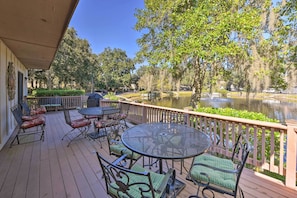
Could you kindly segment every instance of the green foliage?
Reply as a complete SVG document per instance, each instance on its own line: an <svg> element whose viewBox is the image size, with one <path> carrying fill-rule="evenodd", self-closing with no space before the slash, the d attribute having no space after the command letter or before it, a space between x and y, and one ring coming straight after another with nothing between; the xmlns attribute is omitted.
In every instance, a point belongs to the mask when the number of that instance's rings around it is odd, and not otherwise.
<svg viewBox="0 0 297 198"><path fill-rule="evenodd" d="M196 109L195 110L195 111L200 112L208 113L212 114L216 114L226 116L228 116L242 118L254 120L264 121L271 122L279 122L278 120L269 118L263 114L261 113L255 112L251 112L244 110L237 110L230 108L220 108L204 107L200 107Z"/></svg>
<svg viewBox="0 0 297 198"><path fill-rule="evenodd" d="M132 59L128 58L125 51L124 51L120 49L116 49L106 48L98 57L98 63L100 66L99 70L101 71L96 75L98 82L102 85L104 85L104 87L100 87L105 89L114 91L120 88L130 87L131 83L131 74L132 72L135 68Z"/></svg>
<svg viewBox="0 0 297 198"><path fill-rule="evenodd" d="M41 89L37 89L32 91L32 95L36 97L54 96L77 96L84 95L85 93L85 91L81 90L51 90Z"/></svg>
<svg viewBox="0 0 297 198"><path fill-rule="evenodd" d="M64 86L62 88L69 87L71 88L75 86L78 89L83 89L90 90L90 85L92 80L94 76L98 71L96 68L96 57L91 51L90 45L87 40L81 39L77 36L77 33L74 28L69 28L66 32L61 43L54 60L51 66L51 70L55 77L56 83L59 87Z"/></svg>
<svg viewBox="0 0 297 198"><path fill-rule="evenodd" d="M105 99L114 100L116 101L119 100L119 97L117 96L112 92L108 92L108 94L104 96Z"/></svg>
<svg viewBox="0 0 297 198"><path fill-rule="evenodd" d="M220 93L222 97L227 97L227 94L230 92L228 90L224 89L220 89L216 91L216 92Z"/></svg>
<svg viewBox="0 0 297 198"><path fill-rule="evenodd" d="M175 1L149 0L145 2L145 9L141 9L137 10L136 14L138 21L135 27L136 30L146 30L142 37L137 41L141 48L136 58L140 61L145 60L152 65L163 68L167 66L178 83L188 68L194 75L191 83L194 91L191 103L194 108L199 103L205 78L207 72L211 73L211 79L214 79L220 69L226 66L227 63L235 57L244 54L246 47L245 43L254 38L255 33L260 24L261 4L257 7L246 1L205 0L199 1L185 1L181 0Z"/></svg>
<svg viewBox="0 0 297 198"><path fill-rule="evenodd" d="M257 152L256 154L257 160L263 160L265 157L265 161L269 163L271 159L269 156L274 155L274 163L279 166L280 162L280 154L281 156L280 149L280 132L274 132L268 129L264 130L257 130L257 136L255 140L254 135L251 135L253 138L250 139L251 144L254 145L254 141L257 141ZM237 110L230 108L220 108L202 107L195 110L195 111L226 116L255 120L278 123L278 120L269 118L261 113L253 112L249 112L245 110ZM220 124L215 126L219 127L215 130L223 132L223 138L229 133L229 139L232 138L230 133L226 131L230 123L226 122L220 122ZM245 133L254 134L256 128L252 127L244 126L244 124L241 128L235 127L233 130L240 132L239 129ZM195 125L201 123L198 117L197 119L191 121L195 124ZM209 130L207 123L206 125L201 126L201 130ZM262 152L263 146L265 149L265 154L262 156ZM209 125L211 128L211 123ZM272 148L273 145L273 150Z"/></svg>

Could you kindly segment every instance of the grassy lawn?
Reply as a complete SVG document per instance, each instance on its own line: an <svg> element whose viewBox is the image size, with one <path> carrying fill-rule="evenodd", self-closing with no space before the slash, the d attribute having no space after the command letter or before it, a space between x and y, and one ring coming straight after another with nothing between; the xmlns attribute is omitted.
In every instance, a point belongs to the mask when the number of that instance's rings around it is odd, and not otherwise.
<svg viewBox="0 0 297 198"><path fill-rule="evenodd" d="M282 101L293 102L297 102L297 94L284 94L276 93L278 94L266 93L250 93L250 95L249 97L253 99L274 99ZM246 93L244 92L228 92L227 96L231 98L244 98L246 97Z"/></svg>

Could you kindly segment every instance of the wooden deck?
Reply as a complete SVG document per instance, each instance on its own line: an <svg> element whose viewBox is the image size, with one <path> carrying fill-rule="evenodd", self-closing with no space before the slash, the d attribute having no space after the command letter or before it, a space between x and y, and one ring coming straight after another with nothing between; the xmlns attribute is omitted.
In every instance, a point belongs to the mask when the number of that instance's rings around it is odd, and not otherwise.
<svg viewBox="0 0 297 198"><path fill-rule="evenodd" d="M102 172L94 151L98 151L108 157L112 160L108 153L107 143L103 141L103 148L100 148L100 144L96 141L91 141L85 138L73 142L67 148L68 139L61 141L62 136L71 128L65 124L63 112L51 112L47 113L45 142L38 141L14 146L10 149L7 144L0 152L0 198L24 198L55 197L60 198L69 197L73 198L80 197L87 198L98 197L102 198L107 197L105 190L105 183L102 177ZM247 198L252 197L260 198L277 197L289 197L287 198L297 197L297 191L286 187L279 181L255 172L246 169L243 173L240 184ZM196 193L197 186L185 179L186 175L184 170L182 175L179 174L179 163L174 163L177 170L177 177L182 181L186 182L186 186L177 197L186 197ZM192 159L188 159L185 164L189 167ZM72 115L80 116L75 111L71 111ZM215 197L229 197L222 195L218 195Z"/></svg>

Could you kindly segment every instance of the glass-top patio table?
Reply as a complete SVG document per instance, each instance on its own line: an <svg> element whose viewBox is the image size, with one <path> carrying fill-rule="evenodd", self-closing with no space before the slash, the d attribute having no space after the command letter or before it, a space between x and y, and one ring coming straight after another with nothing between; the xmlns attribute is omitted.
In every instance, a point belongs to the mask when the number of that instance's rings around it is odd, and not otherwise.
<svg viewBox="0 0 297 198"><path fill-rule="evenodd" d="M159 172L163 174L163 170L162 161L164 159L181 159L190 158L199 155L203 153L210 147L211 143L211 139L207 134L200 131L194 128L185 125L172 123L161 123L148 123L137 125L126 130L121 136L123 144L127 147L133 151L146 156L154 158L159 159ZM179 192L184 186L184 185L179 187Z"/></svg>
<svg viewBox="0 0 297 198"><path fill-rule="evenodd" d="M143 124L137 125L126 130L122 135L122 141L124 145L133 151L146 156L159 159L181 159L190 158L199 155L203 153L208 149L211 144L210 138L207 134L200 131L194 128L186 126L186 125L170 123L147 123ZM160 172L162 172L162 165L160 162Z"/></svg>
<svg viewBox="0 0 297 198"><path fill-rule="evenodd" d="M83 108L77 111L81 114L85 116L97 116L98 118L98 119L108 115L119 113L120 110L118 108L110 107L90 107L86 108ZM106 131L103 131L101 134L99 128L97 131L86 134L92 139L96 139L98 138L105 137L106 135Z"/></svg>
<svg viewBox="0 0 297 198"><path fill-rule="evenodd" d="M110 107L90 107L86 108L83 108L77 111L79 112L79 113L83 115L94 116L103 116L103 112L105 115L109 114L113 114L118 112L119 110L118 108Z"/></svg>

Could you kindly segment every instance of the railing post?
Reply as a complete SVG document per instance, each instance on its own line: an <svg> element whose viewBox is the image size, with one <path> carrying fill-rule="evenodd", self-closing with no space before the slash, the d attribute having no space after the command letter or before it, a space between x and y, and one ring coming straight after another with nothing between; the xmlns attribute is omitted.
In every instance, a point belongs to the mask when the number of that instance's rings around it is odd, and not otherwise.
<svg viewBox="0 0 297 198"><path fill-rule="evenodd" d="M142 119L142 123L146 123L148 121L147 118L147 107L143 106L143 112Z"/></svg>
<svg viewBox="0 0 297 198"><path fill-rule="evenodd" d="M297 149L296 151L297 136L296 131L297 133L297 121L295 120L286 120L286 123L288 127L287 134L287 147L286 152L287 156L286 158L287 162L286 171L286 176L285 185L288 187L292 188L296 188L296 163Z"/></svg>
<svg viewBox="0 0 297 198"><path fill-rule="evenodd" d="M190 116L189 112L185 113L184 114L184 118L186 118L186 123L189 127L191 125L190 120ZM193 108L191 107L185 107L184 110L187 111L193 111Z"/></svg>

